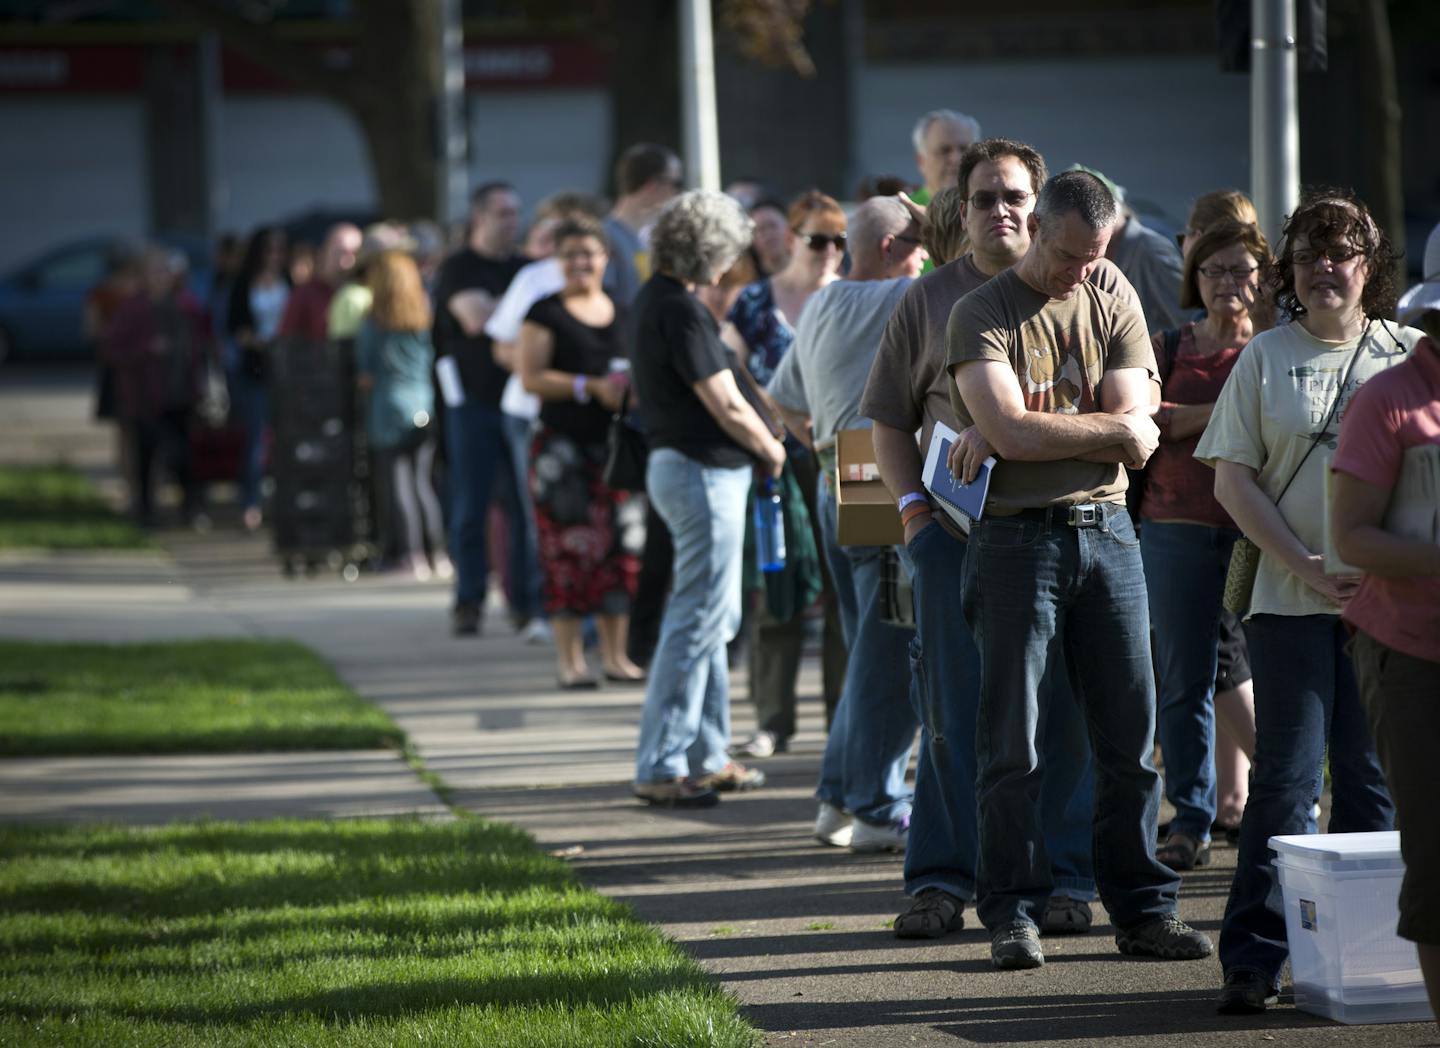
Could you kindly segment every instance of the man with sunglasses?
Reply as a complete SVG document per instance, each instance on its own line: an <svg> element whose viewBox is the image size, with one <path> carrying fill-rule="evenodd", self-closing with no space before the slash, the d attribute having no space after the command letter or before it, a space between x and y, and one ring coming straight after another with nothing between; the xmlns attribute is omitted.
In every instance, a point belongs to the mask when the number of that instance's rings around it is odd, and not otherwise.
<svg viewBox="0 0 1440 1048"><path fill-rule="evenodd" d="M925 275L908 289L887 326L859 409L874 422L874 440L881 473L905 520L906 549L911 562L922 686L922 743L905 871L906 892L916 901L893 925L902 938L933 938L963 927L963 903L975 897L977 848L975 781L975 728L979 683L979 657L964 621L957 582L964 574L967 538L945 513L933 513L921 478L922 458L935 422L963 430L950 404L951 379L945 367L945 331L952 307L965 295L1018 262L1030 245L1028 220L1048 173L1042 156L1029 145L1003 138L988 138L967 149L957 175L965 197L960 216L971 252ZM1052 895L1038 924L1046 934L1084 933L1091 927L1094 890L1089 811L1093 789L1088 742L1061 666L1047 686L1054 692L1042 742L1045 771L1040 793ZM1109 292L1135 299L1129 285L1113 267L1099 267L1091 277Z"/></svg>
<svg viewBox="0 0 1440 1048"><path fill-rule="evenodd" d="M905 850L912 799L903 781L918 722L909 698L910 678L908 648L913 631L881 621L880 574L887 546L839 546L834 483L838 431L865 426L857 407L886 322L926 257L917 220L896 197L871 197L850 216L847 241L853 263L848 277L826 285L811 296L798 320L795 343L780 363L767 388L796 437L816 448L821 472L817 490L817 514L838 602L849 660L821 766L815 836L823 842L858 852Z"/></svg>
<svg viewBox="0 0 1440 1048"><path fill-rule="evenodd" d="M1095 286L1090 275L1112 265L1103 258L1119 208L1103 182L1088 172L1069 171L1047 180L1027 221L1032 243L1018 263L957 302L948 322L946 365L955 379L950 401L961 424L975 424L983 441L957 443L947 462L953 476L971 481L991 447L1000 460L992 471L983 517L972 526L960 600L982 660L976 744L980 877L977 911L992 937L992 963L999 968L1033 968L1045 963L1036 923L1047 902L1048 857L1035 809L1044 768L1036 756L1036 733L1056 704L1043 685L1055 662L1063 658L1091 738L1103 742L1094 752L1096 784L1093 829L1096 880L1123 953L1186 961L1209 956L1214 946L1176 915L1179 876L1156 860L1153 852L1160 796L1159 779L1152 762L1156 708L1145 581L1135 529L1124 504L1125 466L1141 467L1159 443L1152 418L1155 359L1144 321L1133 300Z"/></svg>

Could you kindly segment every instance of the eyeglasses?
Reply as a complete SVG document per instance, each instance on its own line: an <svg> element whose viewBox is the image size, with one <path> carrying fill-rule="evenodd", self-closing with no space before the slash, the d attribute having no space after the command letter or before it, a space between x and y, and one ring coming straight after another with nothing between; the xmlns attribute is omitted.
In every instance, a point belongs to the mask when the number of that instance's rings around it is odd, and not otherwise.
<svg viewBox="0 0 1440 1048"><path fill-rule="evenodd" d="M1232 277L1237 284L1242 284L1248 281L1250 277L1258 271L1258 267L1250 266L1237 266L1229 267L1218 265L1205 265L1198 267L1198 272L1206 278L1217 281L1223 279L1226 274Z"/></svg>
<svg viewBox="0 0 1440 1048"><path fill-rule="evenodd" d="M975 192L967 201L973 207L982 211L987 211L993 208L998 200L1003 198L1006 205L1013 208L1023 207L1033 195L1029 191L1021 190L1006 190L1001 193L987 190Z"/></svg>
<svg viewBox="0 0 1440 1048"><path fill-rule="evenodd" d="M1333 264L1338 266L1358 257L1362 254L1360 250L1349 245L1329 245L1322 252L1310 249L1299 249L1292 252L1291 261L1293 265L1304 266L1313 266L1323 257Z"/></svg>
<svg viewBox="0 0 1440 1048"><path fill-rule="evenodd" d="M843 232L831 235L821 233L801 234L797 231L810 249L816 252L822 252L832 243L837 250L844 252L847 244L847 235Z"/></svg>

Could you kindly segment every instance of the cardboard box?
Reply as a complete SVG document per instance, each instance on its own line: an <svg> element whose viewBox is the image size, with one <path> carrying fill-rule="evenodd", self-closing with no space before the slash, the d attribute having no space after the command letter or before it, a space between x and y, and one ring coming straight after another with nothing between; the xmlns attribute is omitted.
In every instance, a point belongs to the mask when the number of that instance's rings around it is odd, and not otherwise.
<svg viewBox="0 0 1440 1048"><path fill-rule="evenodd" d="M893 498L879 477L871 429L842 430L837 434L835 492L836 490L838 542L842 545L897 545L903 543L904 532Z"/></svg>

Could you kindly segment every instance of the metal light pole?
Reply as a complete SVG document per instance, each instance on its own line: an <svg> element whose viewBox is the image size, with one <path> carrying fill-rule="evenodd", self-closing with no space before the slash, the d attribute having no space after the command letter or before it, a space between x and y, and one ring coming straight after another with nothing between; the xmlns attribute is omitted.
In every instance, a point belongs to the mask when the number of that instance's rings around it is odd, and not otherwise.
<svg viewBox="0 0 1440 1048"><path fill-rule="evenodd" d="M689 183L699 188L719 191L721 187L711 8L710 0L682 0L680 8L682 115L684 163Z"/></svg>
<svg viewBox="0 0 1440 1048"><path fill-rule="evenodd" d="M1299 203L1299 135L1295 0L1252 0L1251 125L1252 194L1262 230L1273 245L1277 241L1285 219Z"/></svg>
<svg viewBox="0 0 1440 1048"><path fill-rule="evenodd" d="M468 171L468 131L465 112L465 78L461 13L461 0L440 0L438 11L441 22L441 91L437 116L439 163L436 218L445 226L463 219L467 211Z"/></svg>

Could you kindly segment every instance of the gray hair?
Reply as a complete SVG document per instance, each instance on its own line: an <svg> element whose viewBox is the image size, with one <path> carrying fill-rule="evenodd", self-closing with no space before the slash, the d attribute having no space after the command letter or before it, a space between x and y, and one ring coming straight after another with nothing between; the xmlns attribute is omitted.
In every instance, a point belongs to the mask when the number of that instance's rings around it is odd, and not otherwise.
<svg viewBox="0 0 1440 1048"><path fill-rule="evenodd" d="M917 153L923 151L926 136L931 125L938 121L944 121L953 123L969 132L972 144L981 139L981 129L977 120L971 116L948 109L938 109L925 113L916 123L912 132L912 142Z"/></svg>
<svg viewBox="0 0 1440 1048"><path fill-rule="evenodd" d="M853 212L848 221L848 239L851 252L856 258L873 256L879 252L881 240L885 237L897 235L905 231L913 221L911 213L896 196L875 196L866 200Z"/></svg>
<svg viewBox="0 0 1440 1048"><path fill-rule="evenodd" d="M751 242L754 223L736 201L722 193L706 190L692 190L679 195L663 209L651 233L651 254L652 268L683 281L704 285L728 269Z"/></svg>
<svg viewBox="0 0 1440 1048"><path fill-rule="evenodd" d="M1090 228L1097 231L1111 227L1118 217L1118 205L1115 197L1102 179L1087 171L1071 170L1052 176L1041 189L1034 213L1043 230L1050 233L1063 216L1073 212Z"/></svg>

